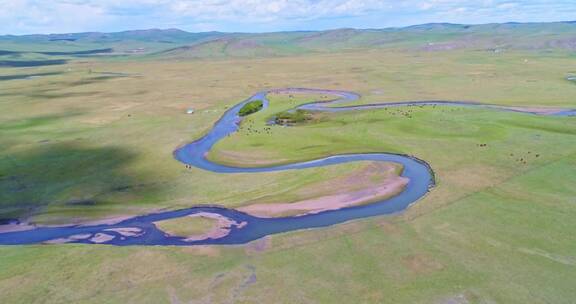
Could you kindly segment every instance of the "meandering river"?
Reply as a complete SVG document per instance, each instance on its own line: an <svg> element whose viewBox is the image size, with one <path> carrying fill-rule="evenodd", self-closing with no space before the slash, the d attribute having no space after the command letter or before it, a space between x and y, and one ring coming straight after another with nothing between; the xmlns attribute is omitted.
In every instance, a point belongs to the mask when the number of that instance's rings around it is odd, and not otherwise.
<svg viewBox="0 0 576 304"><path fill-rule="evenodd" d="M336 107L330 107L336 103L352 102L358 99L359 95L352 92L314 89L293 88L264 91L256 94L226 111L205 136L174 151L175 160L201 169L225 174L244 173L253 173L303 169L359 161L377 161L398 163L405 167L401 175L409 179L409 183L400 194L391 198L370 204L299 216L275 218L259 218L231 209L203 206L138 216L113 224L55 227L37 227L30 230L0 233L0 244L5 245L30 244L49 242L64 242L94 244L129 245L172 245L185 246L205 244L243 244L273 234L311 228L323 227L361 218L402 212L425 195L434 185L433 171L427 163L412 156L387 153L365 153L336 155L308 161L276 166L249 168L227 166L212 162L205 157L216 143L230 134L238 131L241 120L237 113L245 103L255 100L263 100L263 110L268 106L267 93L272 92L297 92L332 95L338 97L332 101L314 102L302 105L296 108L314 111L347 111L413 105L470 106L491 108L499 110L551 115L576 116L576 110L557 111L544 113L516 108L474 103L439 101L416 101ZM207 212L221 215L244 225L232 226L228 234L221 238L187 241L185 237L171 236L158 229L153 222L183 217L193 214Z"/></svg>

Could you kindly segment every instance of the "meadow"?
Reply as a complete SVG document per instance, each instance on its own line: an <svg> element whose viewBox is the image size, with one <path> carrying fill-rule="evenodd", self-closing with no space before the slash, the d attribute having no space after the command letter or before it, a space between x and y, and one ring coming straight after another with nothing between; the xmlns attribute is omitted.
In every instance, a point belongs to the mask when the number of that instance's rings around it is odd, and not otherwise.
<svg viewBox="0 0 576 304"><path fill-rule="evenodd" d="M182 218L160 221L155 223L156 226L163 231L172 235L183 236L201 235L209 232L211 228L215 225L216 220L207 218L199 217L186 217Z"/></svg>
<svg viewBox="0 0 576 304"><path fill-rule="evenodd" d="M273 126L270 132L249 132L246 128L219 143L208 157L231 165L254 166L305 160L333 154L360 152L389 152L410 154L427 161L436 173L437 185L432 192L401 215L363 219L328 228L286 233L239 246L159 247L124 247L69 245L0 246L0 301L6 303L138 303L344 303L571 303L576 294L571 287L576 283L576 246L573 238L576 195L576 120L571 117L551 117L474 108L429 106L324 114L292 127ZM471 50L434 52L418 51L366 50L269 58L163 59L86 58L60 66L0 69L0 76L35 73L60 73L39 78L0 81L0 218L22 217L39 224L64 224L206 204L240 207L252 202L291 200L289 189L296 191L312 184L332 180L362 166L358 164L274 173L224 175L188 168L172 159L173 149L204 134L226 109L260 90L285 87L304 87L349 90L363 94L360 103L412 100L464 100L515 106L576 107L574 84L565 79L575 71L573 53L513 51L500 53ZM275 114L317 97L272 95L270 108L248 116L243 124L264 131L266 121ZM185 113L192 106L194 114Z"/></svg>

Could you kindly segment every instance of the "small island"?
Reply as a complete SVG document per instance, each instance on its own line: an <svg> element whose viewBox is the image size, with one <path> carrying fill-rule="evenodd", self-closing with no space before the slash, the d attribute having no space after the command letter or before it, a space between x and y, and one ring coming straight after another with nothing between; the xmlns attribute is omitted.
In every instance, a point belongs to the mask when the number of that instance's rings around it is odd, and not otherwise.
<svg viewBox="0 0 576 304"><path fill-rule="evenodd" d="M156 227L171 236L185 237L187 241L194 241L208 239L217 239L228 235L232 227L241 228L247 224L244 222L239 223L229 218L215 213L203 212L198 213L183 217L155 222Z"/></svg>
<svg viewBox="0 0 576 304"><path fill-rule="evenodd" d="M263 101L261 100L254 100L245 104L239 111L239 116L246 116L259 111L263 108Z"/></svg>

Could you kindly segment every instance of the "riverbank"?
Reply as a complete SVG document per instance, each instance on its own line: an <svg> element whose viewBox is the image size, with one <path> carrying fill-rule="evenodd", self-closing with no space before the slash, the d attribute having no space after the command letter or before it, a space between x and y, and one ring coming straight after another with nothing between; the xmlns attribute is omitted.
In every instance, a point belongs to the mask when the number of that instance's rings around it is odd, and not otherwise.
<svg viewBox="0 0 576 304"><path fill-rule="evenodd" d="M327 211L340 209L354 206L358 206L380 200L384 200L400 193L409 182L408 178L398 177L389 180L385 183L377 187L373 188L349 193L326 196L299 202L279 204L256 204L238 208L239 211L245 212L251 215L261 217L301 216L314 214Z"/></svg>
<svg viewBox="0 0 576 304"><path fill-rule="evenodd" d="M236 209L258 217L280 217L308 215L331 210L336 210L349 207L363 205L378 201L382 201L401 193L409 182L408 178L401 176L402 167L392 163L370 162L362 162L357 166L353 167L347 172L342 172L338 175L326 181L307 184L301 187L295 187L284 193L274 194L254 200Z"/></svg>

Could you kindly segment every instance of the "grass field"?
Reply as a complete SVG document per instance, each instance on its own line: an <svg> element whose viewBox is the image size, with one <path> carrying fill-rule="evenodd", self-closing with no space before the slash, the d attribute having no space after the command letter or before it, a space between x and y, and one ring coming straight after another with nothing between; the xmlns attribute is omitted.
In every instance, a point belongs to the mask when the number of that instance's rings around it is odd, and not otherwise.
<svg viewBox="0 0 576 304"><path fill-rule="evenodd" d="M156 227L161 230L171 235L185 237L195 235L201 235L207 233L216 225L216 221L217 220L203 217L190 217L188 216L180 218L161 221L155 223Z"/></svg>
<svg viewBox="0 0 576 304"><path fill-rule="evenodd" d="M280 234L242 246L160 247L125 247L66 245L0 247L0 301L4 303L210 303L572 303L575 297L576 249L573 236L576 196L576 119L569 117L550 117L458 107L407 107L321 115L311 122L292 127L273 127L270 133L249 132L246 128L219 143L208 157L226 163L248 166L295 161L348 152L390 152L411 154L427 161L435 171L438 187L401 216L369 218L328 228ZM573 54L513 51L496 54L482 51L406 52L375 50L261 59L174 60L81 60L62 66L25 69L0 68L0 75L55 72L64 73L30 80L0 81L0 218L31 215L29 220L40 223L65 223L209 203L237 207L272 196L290 198L284 191L331 180L362 165L358 164L277 173L224 175L186 168L171 157L173 149L204 134L227 108L265 88L308 87L356 91L364 95L359 104L403 100L466 100L508 105L576 107L575 86L565 78L576 70ZM270 108L246 117L245 126L260 130L272 115L315 97L272 95ZM95 72L123 72L129 77L105 77ZM185 114L188 107L196 109L193 115Z"/></svg>

